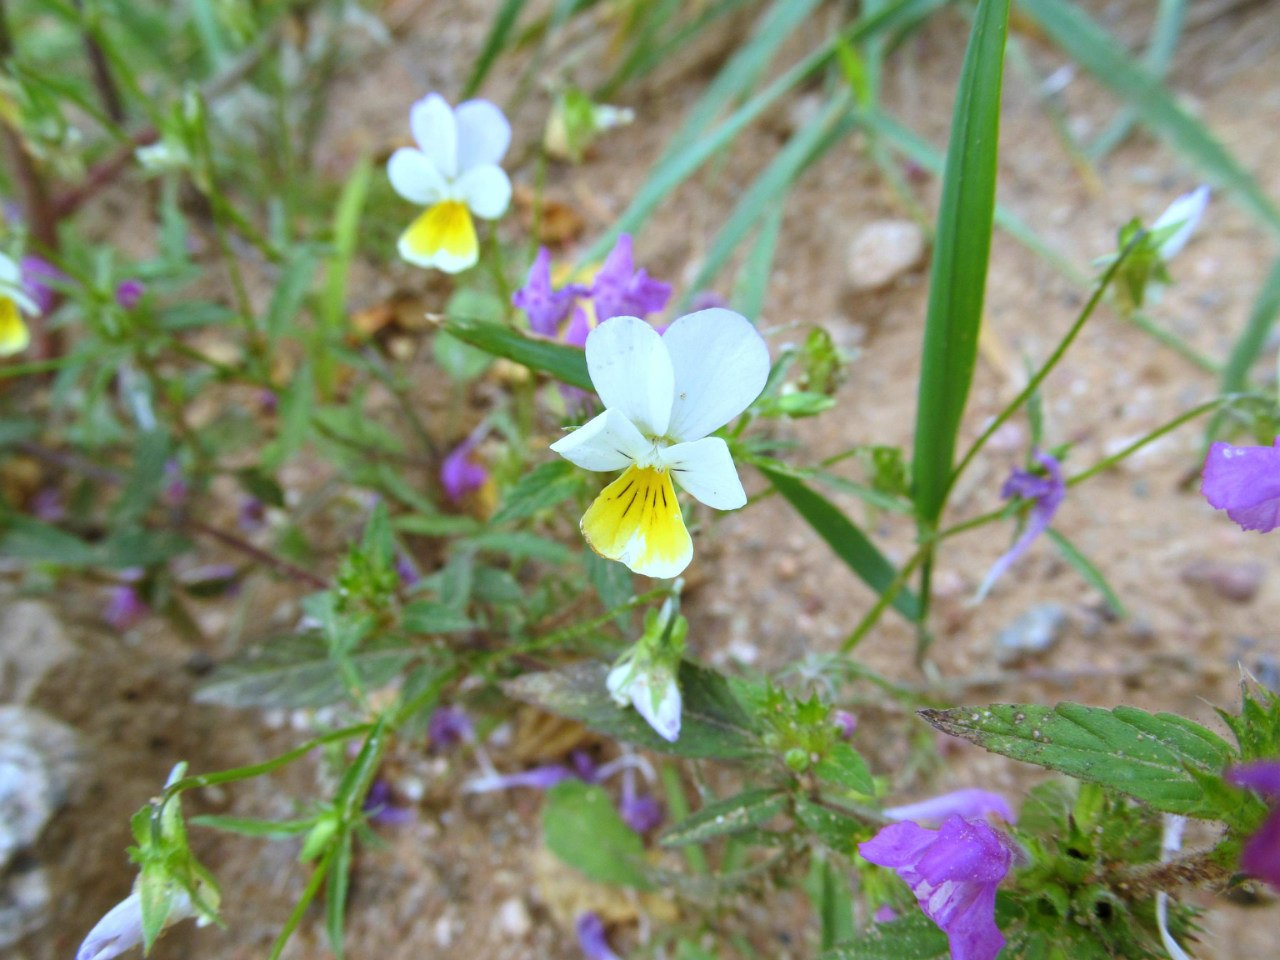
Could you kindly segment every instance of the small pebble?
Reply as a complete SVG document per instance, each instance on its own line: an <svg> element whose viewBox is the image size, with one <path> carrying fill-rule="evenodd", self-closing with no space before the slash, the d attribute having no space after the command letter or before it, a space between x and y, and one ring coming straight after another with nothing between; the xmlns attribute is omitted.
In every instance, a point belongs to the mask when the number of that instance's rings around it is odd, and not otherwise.
<svg viewBox="0 0 1280 960"><path fill-rule="evenodd" d="M504 935L518 939L525 937L532 928L532 922L527 909L521 899L516 896L503 902L498 910L497 921L498 927Z"/></svg>
<svg viewBox="0 0 1280 960"><path fill-rule="evenodd" d="M898 278L918 266L923 260L925 252L925 239L920 227L910 220L882 220L873 222L863 227L851 244L848 260L849 279L854 290L876 290L886 287Z"/></svg>
<svg viewBox="0 0 1280 960"><path fill-rule="evenodd" d="M1197 559L1185 565L1180 572L1180 578L1184 583L1194 587L1206 587L1222 598L1231 602L1244 604L1252 601L1260 588L1266 570L1262 564L1250 562L1235 562L1205 559Z"/></svg>
<svg viewBox="0 0 1280 960"><path fill-rule="evenodd" d="M1002 665L1012 663L1024 657L1045 653L1060 641L1070 619L1064 606L1054 603L1044 603L1031 608L998 633L995 639L997 658Z"/></svg>

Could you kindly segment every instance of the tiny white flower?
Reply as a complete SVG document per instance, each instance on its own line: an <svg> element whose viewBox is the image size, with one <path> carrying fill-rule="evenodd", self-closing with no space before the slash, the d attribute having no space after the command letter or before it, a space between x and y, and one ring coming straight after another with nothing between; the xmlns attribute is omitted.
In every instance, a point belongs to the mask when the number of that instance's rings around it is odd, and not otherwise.
<svg viewBox="0 0 1280 960"><path fill-rule="evenodd" d="M89 933L77 951L76 960L109 960L143 943L142 908L139 894L136 889L128 897L108 911ZM169 914L165 921L166 928L184 919L197 915L187 894L179 890L173 895Z"/></svg>
<svg viewBox="0 0 1280 960"><path fill-rule="evenodd" d="M632 705L660 737L674 743L679 737L681 722L682 698L675 676L671 670L652 663L641 664L634 660L627 660L612 668L606 679L606 685L615 702L620 706Z"/></svg>
<svg viewBox="0 0 1280 960"><path fill-rule="evenodd" d="M1176 230L1160 244L1158 251L1162 260L1168 261L1183 249L1200 222L1210 197L1209 186L1203 185L1196 189L1175 199L1153 224L1152 231L1177 226Z"/></svg>
<svg viewBox="0 0 1280 960"><path fill-rule="evenodd" d="M452 109L440 95L433 93L412 105L409 124L418 146L397 149L388 162L387 173L393 187L403 198L428 207L399 238L398 249L403 258L417 265L455 273L473 266L478 258L478 244L472 214L485 219L498 219L508 210L512 191L510 180L499 165L511 141L511 126L499 108L486 100L469 100Z"/></svg>
<svg viewBox="0 0 1280 960"><path fill-rule="evenodd" d="M680 574L692 559L692 545L676 498L672 478L699 501L719 510L737 509L747 501L725 440L707 435L740 414L760 394L769 373L769 352L762 337L745 317L727 309L712 308L678 318L662 335L637 317L620 316L604 321L591 332L586 343L587 370L606 410L550 447L576 465L592 471L626 471L602 491L583 517L580 526L589 545L601 556L620 561L638 574L669 579Z"/></svg>
<svg viewBox="0 0 1280 960"><path fill-rule="evenodd" d="M39 313L39 307L27 292L23 284L19 264L0 252L0 356L9 356L25 350L30 342L30 334L22 314L35 315Z"/></svg>

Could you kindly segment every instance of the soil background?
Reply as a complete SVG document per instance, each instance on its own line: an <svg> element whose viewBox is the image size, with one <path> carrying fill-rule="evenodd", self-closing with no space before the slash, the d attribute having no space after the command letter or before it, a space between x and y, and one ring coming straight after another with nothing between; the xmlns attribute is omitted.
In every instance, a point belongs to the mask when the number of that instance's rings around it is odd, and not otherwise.
<svg viewBox="0 0 1280 960"><path fill-rule="evenodd" d="M1233 706L1241 668L1274 678L1280 665L1280 537L1243 533L1197 495L1202 423L1169 434L1123 465L1070 492L1055 524L1099 566L1131 611L1126 620L1107 617L1101 597L1043 541L977 606L967 601L1013 533L1001 525L947 542L939 559L933 661L959 703L1069 700L1175 711L1215 727L1214 705ZM261 573L233 611L211 604L199 614L205 642L179 635L155 617L122 637L101 625L98 586L38 600L55 612L76 652L44 676L29 702L76 727L86 743L84 783L30 854L52 881L50 921L11 954L22 960L67 959L100 915L130 891L127 818L155 792L177 760L200 772L263 760L299 741L292 717L195 705L190 694L207 665L231 654L245 617L252 635L296 620L299 591ZM449 787L472 772L463 762L402 749L393 761L417 798L413 822L379 828L386 845L360 853L349 913L349 956L360 958L578 958L566 904L594 903L539 852L539 796L529 791L474 797ZM853 357L836 411L776 428L804 465L861 443L910 447L928 269L922 266L879 292L854 292L849 279L849 245L870 221L909 215L855 138L811 168L790 196L762 324L775 350L820 323ZM690 654L718 665L816 675L874 599L780 499L768 498L698 530L689 598ZM1021 20L1013 29L1036 77L1008 65L1001 136L1000 199L1082 270L1113 249L1117 227L1136 215L1148 223L1199 178L1171 151L1138 130L1099 167L1096 184L1083 177L1056 132L1037 84L1068 61ZM1044 387L1046 442L1073 444L1068 467L1078 470L1215 393L1215 379L1103 309ZM395 38L336 81L325 127L323 167L339 178L364 150L386 151L404 139L407 105L430 89L457 99L498 3L399 3L385 7ZM1168 82L1275 199L1280 187L1280 2L1195 2ZM624 209L688 109L751 25L744 17L722 23L618 101L636 110L635 124L602 137L585 166L550 166L546 190L584 218L587 242ZM1088 294L1006 235L996 233L987 296L987 327L963 435L971 439L1023 383L1023 358L1045 358ZM1216 193L1199 232L1174 263L1175 281L1152 314L1211 357L1225 357L1245 322L1277 246L1225 193ZM156 948L155 957L262 958L306 882L293 845L198 833L197 848L222 883L227 930L175 927ZM682 291L737 198L783 143L808 90L750 129L725 157L682 188L636 238L637 262ZM885 109L936 145L945 143L967 27L959 13L944 10L888 58L884 80ZM806 958L815 952L816 922L793 889L726 905L725 926L748 931L761 956ZM266 780L191 796L186 811L287 817L296 797L323 795L323 765L307 761ZM1271 900L1248 908L1215 902L1195 953L1206 960L1273 957L1279 912ZM961 744L949 744L946 771L918 771L904 800L963 785L1020 790L1035 774ZM1025 419L979 457L952 506L956 520L998 507L1000 483L1027 453ZM998 663L994 636L1029 610L1055 602L1068 613L1061 639L1046 654L1012 667ZM916 683L913 631L888 615L857 650L862 663L894 679ZM1091 140L1116 116L1117 102L1083 76L1073 78L1059 100L1070 130ZM903 717L854 699L862 721L854 743L883 765L906 760ZM419 273L369 261L351 285L353 311L427 283ZM1154 3L1088 2L1091 13L1134 49L1146 42ZM605 25L576 34L574 78L585 87L605 72L611 42ZM879 544L900 561L912 548L909 522L836 496L855 517L872 521ZM540 137L548 100L540 87L514 113L516 158ZM319 912L307 916L286 957L327 956ZM824 7L785 49L792 58L815 45L839 21ZM483 94L506 105L519 71L501 62ZM621 923L612 935L621 952L642 956L643 924ZM1231 599L1222 579L1256 574L1261 582L1251 600ZM938 183L927 176L915 186L926 210L936 210ZM636 905L618 897L596 906L619 919L636 914ZM533 186L532 162L511 170L516 185ZM744 476L750 493L765 488L758 476ZM212 548L189 562L226 559Z"/></svg>

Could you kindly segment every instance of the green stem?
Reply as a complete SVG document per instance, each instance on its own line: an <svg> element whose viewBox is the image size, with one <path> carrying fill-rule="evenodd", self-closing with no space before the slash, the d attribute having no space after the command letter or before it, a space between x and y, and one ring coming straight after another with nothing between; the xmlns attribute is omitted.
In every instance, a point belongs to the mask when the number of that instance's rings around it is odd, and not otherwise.
<svg viewBox="0 0 1280 960"><path fill-rule="evenodd" d="M319 863L315 866L301 897L286 921L271 949L268 960L277 960L299 925L311 903L317 895L327 875L338 848L336 844L327 849Z"/></svg>

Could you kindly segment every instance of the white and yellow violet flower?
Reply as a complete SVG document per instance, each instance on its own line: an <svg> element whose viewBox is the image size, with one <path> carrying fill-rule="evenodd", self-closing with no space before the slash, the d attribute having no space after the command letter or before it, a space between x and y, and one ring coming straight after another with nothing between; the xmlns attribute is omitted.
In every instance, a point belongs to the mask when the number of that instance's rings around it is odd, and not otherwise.
<svg viewBox="0 0 1280 960"><path fill-rule="evenodd" d="M24 350L30 345L30 333L22 314L38 315L39 307L23 286L20 266L11 258L0 252L0 356L11 356Z"/></svg>
<svg viewBox="0 0 1280 960"><path fill-rule="evenodd" d="M410 125L417 147L398 148L388 161L387 173L394 190L407 200L428 207L399 237L398 253L410 263L454 274L473 266L478 258L478 243L472 215L485 219L498 219L508 210L512 191L510 179L499 165L511 141L511 126L499 108L486 100L469 100L453 108L435 92L411 106Z"/></svg>
<svg viewBox="0 0 1280 960"><path fill-rule="evenodd" d="M601 556L622 562L636 573L662 578L679 576L692 559L692 547L672 481L712 508L727 510L745 506L746 496L725 440L708 435L738 415L761 393L769 371L769 354L764 340L748 320L728 309L714 308L680 317L661 334L637 317L619 316L605 321L591 331L585 346L588 372L606 410L550 447L577 466L594 471L625 470L621 476L603 490L582 518L581 529L589 545Z"/></svg>

